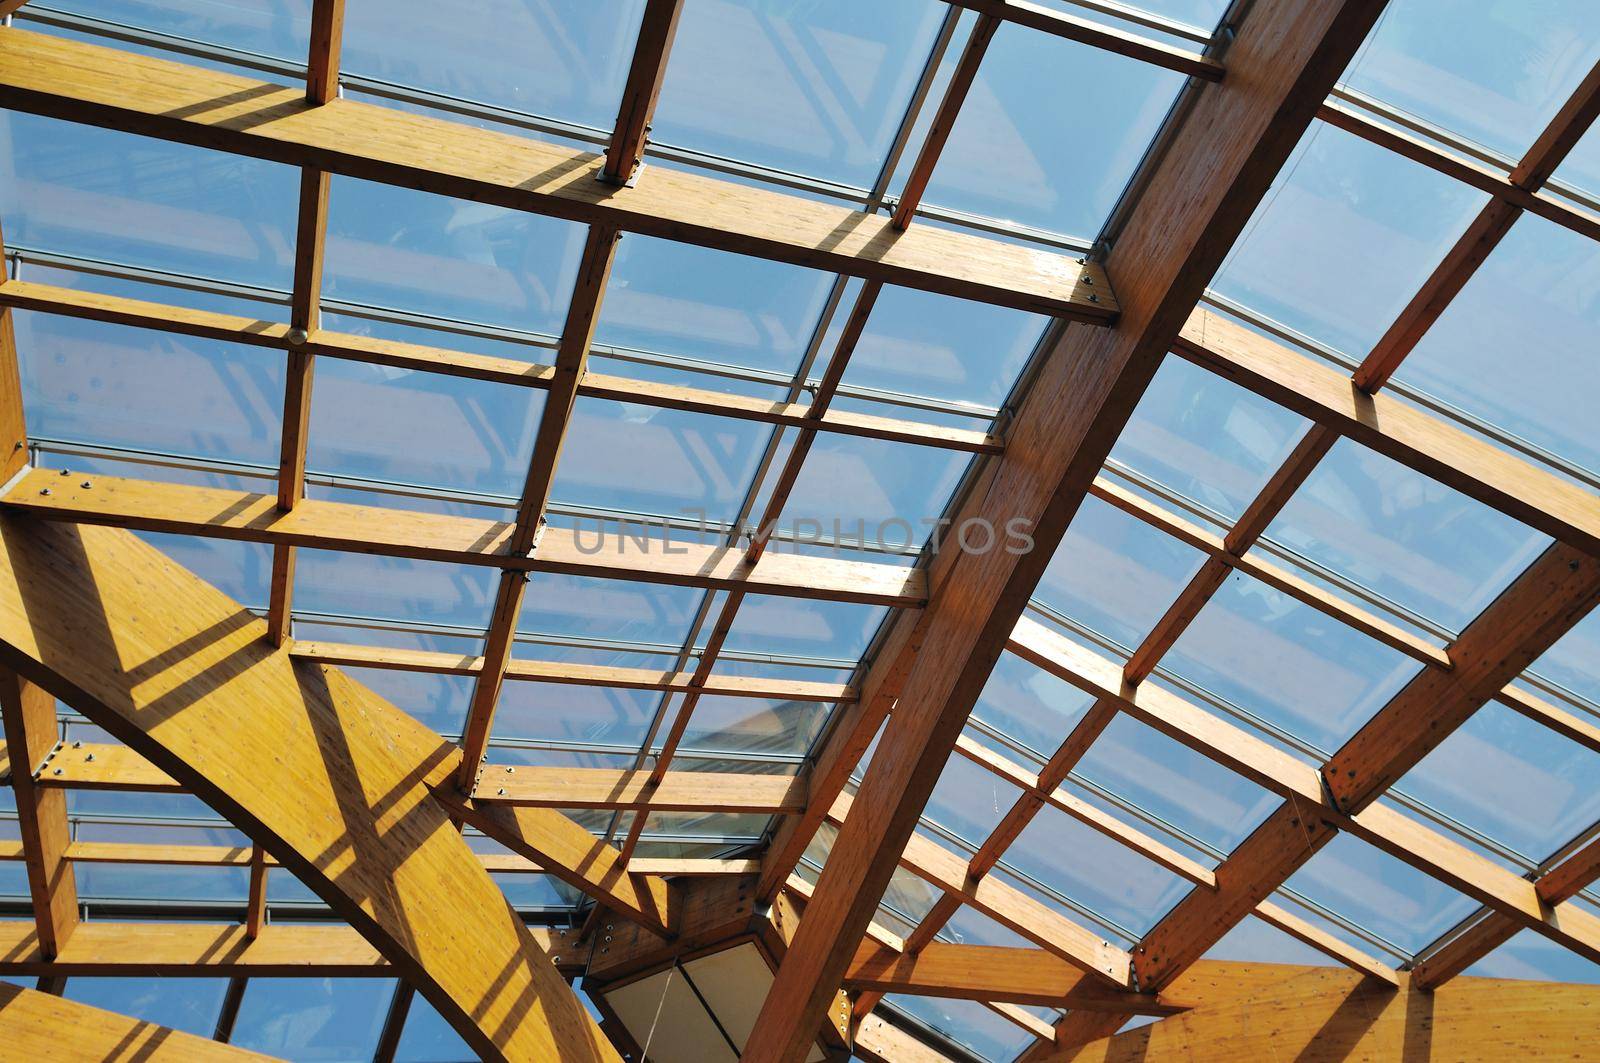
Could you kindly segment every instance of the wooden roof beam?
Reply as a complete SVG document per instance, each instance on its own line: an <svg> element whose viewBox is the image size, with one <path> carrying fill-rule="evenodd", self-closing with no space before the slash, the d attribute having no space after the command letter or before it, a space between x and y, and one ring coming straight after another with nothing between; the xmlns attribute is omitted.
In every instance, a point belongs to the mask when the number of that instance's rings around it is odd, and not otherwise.
<svg viewBox="0 0 1600 1063"><path fill-rule="evenodd" d="M668 58L683 6L683 0L648 0L641 20L641 24L612 135L605 154L605 162L601 172L603 179L614 184L625 184L631 179L642 162L654 111L665 76Z"/></svg>
<svg viewBox="0 0 1600 1063"><path fill-rule="evenodd" d="M777 402L728 392L589 373L578 384L580 396L793 427L813 425L820 431L976 453L999 453L1004 444L990 433L833 409L816 418L810 404ZM290 351L289 325L21 280L0 280L0 305L220 340L245 346ZM303 349L318 356L548 391L555 376L554 366L319 329L308 337Z"/></svg>
<svg viewBox="0 0 1600 1063"><path fill-rule="evenodd" d="M342 99L311 107L296 88L11 28L0 35L0 106L371 180L598 225L1041 313L1103 323L1116 319L1117 303L1099 267L1065 256L933 227L896 234L886 217L716 178L659 167L642 172L632 187L615 187L596 180L603 160L593 153L386 107Z"/></svg>
<svg viewBox="0 0 1600 1063"><path fill-rule="evenodd" d="M1156 41L1071 15L1028 0L948 0L952 4L972 10L983 16L1014 23L1019 26L1071 40L1209 81L1220 81L1224 75L1224 67L1220 62L1201 53Z"/></svg>
<svg viewBox="0 0 1600 1063"><path fill-rule="evenodd" d="M741 550L685 542L640 541L606 533L595 550L594 534L548 527L534 555L510 554L513 526L507 522L345 504L308 499L288 513L278 511L272 495L98 476L86 481L58 470L34 469L0 496L0 506L47 521L81 522L125 528L491 566L526 571L641 580L648 582L901 606L921 606L925 583L923 572L905 567L785 554L769 554L751 569L744 566Z"/></svg>
<svg viewBox="0 0 1600 1063"><path fill-rule="evenodd" d="M270 852L374 945L485 1059L618 1057L525 929L429 789L453 773L459 753L439 737L334 668L294 659L264 638L265 623L127 531L38 521L0 515L0 658L167 772Z"/></svg>
<svg viewBox="0 0 1600 1063"><path fill-rule="evenodd" d="M1034 538L1030 554L943 552L935 562L933 600L921 621L921 646L856 798L872 813L845 819L793 945L785 957L745 1053L751 1061L791 1060L803 1053L888 882L968 715L1026 602L1128 416L1226 253L1382 8L1374 0L1311 5L1283 0L1257 0L1229 49L1229 77L1201 91L1105 264L1120 290L1121 315L1112 329L1062 328L1018 410L1004 456L983 472L955 518L988 520L997 529L1020 517Z"/></svg>

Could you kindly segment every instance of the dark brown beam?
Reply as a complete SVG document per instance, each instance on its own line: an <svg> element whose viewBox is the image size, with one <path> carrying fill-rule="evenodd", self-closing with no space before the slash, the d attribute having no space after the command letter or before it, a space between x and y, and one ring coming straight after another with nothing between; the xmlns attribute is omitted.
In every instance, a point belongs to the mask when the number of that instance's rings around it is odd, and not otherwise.
<svg viewBox="0 0 1600 1063"><path fill-rule="evenodd" d="M666 71L667 63L683 5L683 0L648 0L643 16L613 133L606 152L602 175L610 183L623 184L630 180L642 162L654 112Z"/></svg>

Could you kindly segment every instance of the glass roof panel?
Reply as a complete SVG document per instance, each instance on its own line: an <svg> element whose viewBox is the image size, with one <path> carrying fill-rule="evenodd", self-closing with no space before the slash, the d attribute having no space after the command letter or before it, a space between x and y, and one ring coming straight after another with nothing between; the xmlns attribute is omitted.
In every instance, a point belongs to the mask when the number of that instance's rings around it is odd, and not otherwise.
<svg viewBox="0 0 1600 1063"><path fill-rule="evenodd" d="M1178 595L1205 558L1200 552L1092 496L1084 501L1034 593L1035 600L1129 647L1137 646Z"/></svg>
<svg viewBox="0 0 1600 1063"><path fill-rule="evenodd" d="M1477 905L1467 897L1346 833L1339 833L1288 880L1287 887L1347 919L1407 953L1415 953L1474 911Z"/></svg>
<svg viewBox="0 0 1600 1063"><path fill-rule="evenodd" d="M1575 626L1534 663L1530 670L1594 705L1600 705L1600 611L1592 612Z"/></svg>
<svg viewBox="0 0 1600 1063"><path fill-rule="evenodd" d="M247 982L230 1043L249 1050L303 1061L339 1061L369 1057L375 1051L394 983L383 979L252 978Z"/></svg>
<svg viewBox="0 0 1600 1063"><path fill-rule="evenodd" d="M1222 852L1229 852L1281 803L1275 795L1129 716L1119 714L1089 749L1074 771L1076 777L1100 786Z"/></svg>
<svg viewBox="0 0 1600 1063"><path fill-rule="evenodd" d="M475 1053L426 999L419 995L414 995L409 1008L401 1037L394 1056L394 1063L441 1063L446 1060L470 1060Z"/></svg>
<svg viewBox="0 0 1600 1063"><path fill-rule="evenodd" d="M1093 241L1184 81L1177 73L1007 22L994 35L927 189L925 203L1017 223ZM964 36L958 34L951 56L957 56Z"/></svg>
<svg viewBox="0 0 1600 1063"><path fill-rule="evenodd" d="M599 579L541 572L535 575L525 596L516 631L530 635L557 636L614 645L618 642L682 646L702 592L696 589L619 580ZM544 659L571 659L547 645L519 642L514 649L515 655Z"/></svg>
<svg viewBox="0 0 1600 1063"><path fill-rule="evenodd" d="M1145 932L1190 889L1188 882L1140 854L1047 804L1041 809L1006 854L1006 864L1138 936Z"/></svg>
<svg viewBox="0 0 1600 1063"><path fill-rule="evenodd" d="M653 140L865 188L873 183L909 101L939 24L943 6L920 0L883 0L865 7L850 0L813 0L803 5L686 0L654 121Z"/></svg>
<svg viewBox="0 0 1600 1063"><path fill-rule="evenodd" d="M601 5L577 0L495 0L467 5L440 19L438 9L416 0L350 0L346 7L341 66L348 74L407 85L444 95L609 130L614 124L645 0L617 0Z"/></svg>
<svg viewBox="0 0 1600 1063"><path fill-rule="evenodd" d="M1335 444L1269 527L1267 537L1360 586L1453 631L1461 630L1550 543L1549 538L1427 477L1346 439Z"/></svg>
<svg viewBox="0 0 1600 1063"><path fill-rule="evenodd" d="M269 56L303 63L309 32L309 5L285 0L229 0L225 3L201 0L55 0L49 7Z"/></svg>
<svg viewBox="0 0 1600 1063"><path fill-rule="evenodd" d="M74 977L67 980L63 996L67 999L98 1008L135 1017L154 1024L205 1038L213 1036L228 984L227 980L218 978L194 978Z"/></svg>
<svg viewBox="0 0 1600 1063"><path fill-rule="evenodd" d="M344 667L344 671L425 725L444 735L459 735L463 729L473 685L473 677L383 669ZM508 697L503 695L498 720L504 713ZM520 684L507 684L507 689L515 688Z"/></svg>
<svg viewBox="0 0 1600 1063"><path fill-rule="evenodd" d="M1541 0L1539 4L1489 3L1464 8L1451 0L1393 0L1345 75L1345 84L1514 158L1520 156L1574 90L1600 54L1600 40L1593 32L1593 10L1585 0Z"/></svg>
<svg viewBox="0 0 1600 1063"><path fill-rule="evenodd" d="M745 753L801 755L806 753L827 720L832 706L820 703L706 695L698 700L684 734L683 744L690 749Z"/></svg>
<svg viewBox="0 0 1600 1063"><path fill-rule="evenodd" d="M843 378L847 386L878 389L983 406L1000 406L1037 343L1047 320L1041 316L900 287L883 286Z"/></svg>
<svg viewBox="0 0 1600 1063"><path fill-rule="evenodd" d="M946 762L926 809L925 818L951 831L975 848L983 844L995 826L1022 794L1019 788L964 756L952 754Z"/></svg>
<svg viewBox="0 0 1600 1063"><path fill-rule="evenodd" d="M94 127L7 111L0 123L0 141L10 162L0 185L0 210L8 245L105 260L285 290L290 286L299 177L295 168Z"/></svg>
<svg viewBox="0 0 1600 1063"><path fill-rule="evenodd" d="M1335 966L1332 959L1253 915L1239 923L1205 954L1205 959L1263 963L1288 963L1315 966Z"/></svg>
<svg viewBox="0 0 1600 1063"><path fill-rule="evenodd" d="M1593 356L1600 333L1600 252L1593 241L1533 215L1520 218L1400 367L1395 378L1588 469L1600 469L1600 435L1591 400L1600 390L1600 360Z"/></svg>
<svg viewBox="0 0 1600 1063"><path fill-rule="evenodd" d="M1481 709L1400 780L1398 789L1535 861L1542 861L1600 818L1600 792L1593 784L1600 776L1600 755L1492 701Z"/></svg>
<svg viewBox="0 0 1600 1063"><path fill-rule="evenodd" d="M297 553L294 607L307 612L398 621L409 624L459 626L477 631L487 627L499 578L497 571L486 566L462 565L359 553L337 552L300 548Z"/></svg>
<svg viewBox="0 0 1600 1063"><path fill-rule="evenodd" d="M972 717L1017 741L1046 758L1052 754L1093 702L1093 698L1065 681L1009 653L1002 653L974 707Z"/></svg>
<svg viewBox="0 0 1600 1063"><path fill-rule="evenodd" d="M1006 1061L1014 1058L1035 1040L1029 1033L975 1001L890 994L884 998L885 1002L985 1060Z"/></svg>
<svg viewBox="0 0 1600 1063"><path fill-rule="evenodd" d="M586 227L574 223L502 207L336 176L330 182L323 292L324 300L339 300L558 335L565 318ZM290 221L296 216L292 199L286 210Z"/></svg>
<svg viewBox="0 0 1600 1063"><path fill-rule="evenodd" d="M1112 450L1111 460L1231 519L1240 515L1303 435L1306 421L1226 380L1171 355L1165 359Z"/></svg>
<svg viewBox="0 0 1600 1063"><path fill-rule="evenodd" d="M1266 724L1329 753L1367 721L1420 667L1415 661L1237 571L1229 577L1164 658L1163 667L1261 718Z"/></svg>
<svg viewBox="0 0 1600 1063"><path fill-rule="evenodd" d="M1488 199L1486 195L1337 128L1319 122L1312 125L1212 283L1213 290L1326 345L1360 359L1384 333Z"/></svg>
<svg viewBox="0 0 1600 1063"><path fill-rule="evenodd" d="M888 611L884 608L860 604L771 595L746 595L724 644L726 651L746 651L753 655L779 654L793 657L820 658L841 663L858 661L867 649ZM764 674L781 674L774 666L762 670Z"/></svg>
<svg viewBox="0 0 1600 1063"><path fill-rule="evenodd" d="M595 343L680 356L687 359L738 366L793 376L812 336L833 279L828 274L801 267L628 233L620 240L595 335Z"/></svg>
<svg viewBox="0 0 1600 1063"><path fill-rule="evenodd" d="M1592 985L1600 983L1600 965L1530 929L1521 932L1464 972L1468 976L1571 982Z"/></svg>

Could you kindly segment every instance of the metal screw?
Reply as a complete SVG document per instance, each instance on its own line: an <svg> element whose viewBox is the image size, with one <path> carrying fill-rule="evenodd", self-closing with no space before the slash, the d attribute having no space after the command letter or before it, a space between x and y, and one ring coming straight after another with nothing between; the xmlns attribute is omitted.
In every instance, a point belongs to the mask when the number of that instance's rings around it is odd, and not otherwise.
<svg viewBox="0 0 1600 1063"><path fill-rule="evenodd" d="M47 496L51 494L51 490L48 488L42 488L39 494Z"/></svg>
<svg viewBox="0 0 1600 1063"><path fill-rule="evenodd" d="M95 754L89 753L85 757L86 762L92 762L95 758Z"/></svg>
<svg viewBox="0 0 1600 1063"><path fill-rule="evenodd" d="M1088 297L1088 301L1092 303L1098 303L1099 300L1097 295L1091 293Z"/></svg>
<svg viewBox="0 0 1600 1063"><path fill-rule="evenodd" d="M305 344L309 338L308 333L304 328L291 328L287 333L285 337L288 343L294 346L301 346Z"/></svg>
<svg viewBox="0 0 1600 1063"><path fill-rule="evenodd" d="M59 475L63 477L70 475L70 470L64 468L60 471Z"/></svg>
<svg viewBox="0 0 1600 1063"><path fill-rule="evenodd" d="M88 489L92 487L92 481L86 480L81 482L80 486L85 489Z"/></svg>
<svg viewBox="0 0 1600 1063"><path fill-rule="evenodd" d="M506 790L503 788L499 788L497 792L500 796L506 795Z"/></svg>
<svg viewBox="0 0 1600 1063"><path fill-rule="evenodd" d="M508 774L514 773L514 766L509 766L505 769Z"/></svg>
<svg viewBox="0 0 1600 1063"><path fill-rule="evenodd" d="M82 744L82 740L78 740L73 742L73 748L81 748Z"/></svg>
<svg viewBox="0 0 1600 1063"><path fill-rule="evenodd" d="M1087 276L1083 278L1083 283L1087 286L1092 286L1094 282L1092 277L1087 277Z"/></svg>
<svg viewBox="0 0 1600 1063"><path fill-rule="evenodd" d="M53 770L53 774L58 775L62 774L62 769L58 767Z"/></svg>

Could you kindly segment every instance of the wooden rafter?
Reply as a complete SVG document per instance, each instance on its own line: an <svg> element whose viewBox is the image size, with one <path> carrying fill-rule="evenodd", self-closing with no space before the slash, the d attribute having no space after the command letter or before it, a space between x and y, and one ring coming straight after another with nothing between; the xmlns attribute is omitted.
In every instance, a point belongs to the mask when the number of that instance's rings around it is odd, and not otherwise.
<svg viewBox="0 0 1600 1063"><path fill-rule="evenodd" d="M48 994L0 983L0 1039L7 1053L17 1059L108 1060L137 1060L152 1063L243 1063L271 1060L267 1056Z"/></svg>
<svg viewBox="0 0 1600 1063"><path fill-rule="evenodd" d="M894 235L888 218L732 182L663 168L646 169L631 188L596 181L603 159L592 153L376 105L344 100L310 108L299 89L10 28L0 35L0 106L226 151L599 225L1032 311L1103 323L1116 318L1117 302L1097 265L933 227Z"/></svg>
<svg viewBox="0 0 1600 1063"><path fill-rule="evenodd" d="M450 813L428 790L455 770L456 749L333 668L294 660L268 640L263 622L126 531L31 521L0 516L0 658L179 779L282 862L384 954L485 1058L527 1058L559 1053L615 1059L615 1053L512 913L499 890L450 824Z"/></svg>
<svg viewBox="0 0 1600 1063"><path fill-rule="evenodd" d="M1044 567L1132 408L1230 245L1382 7L1378 2L1321 5L1257 2L1229 50L1229 77L1203 90L1105 266L1120 286L1121 316L1113 329L1088 331L1068 325L1023 400L1004 453L956 518L983 517L996 528L1019 516L1032 523L1033 553L943 554L948 568L934 573L935 594L921 622L927 633L856 799L873 813L845 821L745 1053L752 1060L792 1059L803 1049L882 893L969 711Z"/></svg>

